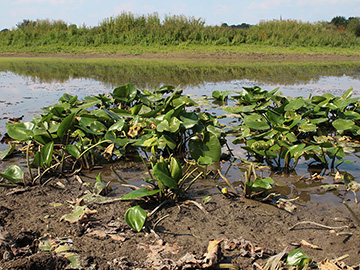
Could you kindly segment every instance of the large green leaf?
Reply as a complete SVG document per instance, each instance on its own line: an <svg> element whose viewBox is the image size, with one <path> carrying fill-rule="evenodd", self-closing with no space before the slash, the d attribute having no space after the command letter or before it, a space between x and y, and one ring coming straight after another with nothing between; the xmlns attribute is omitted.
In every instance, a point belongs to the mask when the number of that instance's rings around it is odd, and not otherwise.
<svg viewBox="0 0 360 270"><path fill-rule="evenodd" d="M291 110L295 111L302 107L305 103L303 99L301 98L297 98L299 99L294 99L289 102L285 107L285 111L289 111Z"/></svg>
<svg viewBox="0 0 360 270"><path fill-rule="evenodd" d="M72 144L68 144L70 145L66 145L65 148L66 152L71 155L75 157L76 158L78 158L81 154L80 150L79 149L76 145Z"/></svg>
<svg viewBox="0 0 360 270"><path fill-rule="evenodd" d="M76 114L74 113L71 114L64 118L59 127L57 131L57 135L61 138L63 138L66 133L67 132L68 132L73 123Z"/></svg>
<svg viewBox="0 0 360 270"><path fill-rule="evenodd" d="M29 122L24 122L26 123L17 123L13 124L9 123L6 123L7 130L7 134L12 138L16 140L23 141L25 141L30 140L33 135L33 130L35 126L33 123Z"/></svg>
<svg viewBox="0 0 360 270"><path fill-rule="evenodd" d="M121 199L128 200L136 199L139 198L143 197L152 196L160 192L160 190L159 189L153 190L149 190L145 188L139 188L123 196Z"/></svg>
<svg viewBox="0 0 360 270"><path fill-rule="evenodd" d="M183 175L182 168L181 164L180 164L179 160L173 157L171 157L170 162L170 169L171 177L177 182L181 179Z"/></svg>
<svg viewBox="0 0 360 270"><path fill-rule="evenodd" d="M168 120L164 120L166 119L162 120L156 127L156 130L159 132L170 131L170 128Z"/></svg>
<svg viewBox="0 0 360 270"><path fill-rule="evenodd" d="M130 227L138 232L140 232L146 221L147 217L145 210L144 210L139 206L135 206L133 207L128 209L125 214L125 220L126 222Z"/></svg>
<svg viewBox="0 0 360 270"><path fill-rule="evenodd" d="M198 136L195 137L190 140L189 144L189 148L191 156L196 160L201 156L206 157L210 157L214 163L220 161L221 151L221 145L218 138L212 133L208 132L204 132L204 134L202 138Z"/></svg>
<svg viewBox="0 0 360 270"><path fill-rule="evenodd" d="M176 180L172 178L170 171L168 167L168 163L166 162L159 162L154 166L153 173L154 177L164 185L172 189L176 190L178 189L178 185Z"/></svg>
<svg viewBox="0 0 360 270"><path fill-rule="evenodd" d="M169 130L171 133L175 133L178 132L181 123L179 119L175 117L172 117L169 123Z"/></svg>
<svg viewBox="0 0 360 270"><path fill-rule="evenodd" d="M138 91L132 84L128 83L128 84L118 87L113 90L113 96L117 99L121 101L128 102L132 102L135 98L138 92Z"/></svg>
<svg viewBox="0 0 360 270"><path fill-rule="evenodd" d="M340 131L352 129L354 126L355 125L353 120L340 119L338 119L334 121L333 120L332 124L335 129Z"/></svg>
<svg viewBox="0 0 360 270"><path fill-rule="evenodd" d="M269 178L263 178L265 179L257 178L256 178L252 184L251 186L253 190L257 191L258 190L264 189L268 190L268 189L272 188L272 184L274 183L273 179Z"/></svg>
<svg viewBox="0 0 360 270"><path fill-rule="evenodd" d="M125 122L125 120L123 119L119 119L118 121L111 126L109 127L108 131L113 131L111 130L120 131L123 129Z"/></svg>
<svg viewBox="0 0 360 270"><path fill-rule="evenodd" d="M346 91L342 96L341 98L345 100L350 98L352 96L353 92L353 88L352 87Z"/></svg>
<svg viewBox="0 0 360 270"><path fill-rule="evenodd" d="M264 120L261 116L257 115L250 115L252 116L247 116L244 120L244 125L252 129L261 130L265 130L270 128L270 127Z"/></svg>
<svg viewBox="0 0 360 270"><path fill-rule="evenodd" d="M161 136L158 140L159 148L161 149L165 149L166 146L173 150L174 148L175 150L176 145L175 141L169 136L165 134Z"/></svg>
<svg viewBox="0 0 360 270"><path fill-rule="evenodd" d="M1 151L0 152L0 161L1 161L7 157L7 156L11 155L15 148L14 144L13 146L12 144L8 149Z"/></svg>
<svg viewBox="0 0 360 270"><path fill-rule="evenodd" d="M53 141L49 143L48 143L42 147L40 151L41 155L41 165L46 165L48 167L50 166L52 159L53 153L54 143Z"/></svg>
<svg viewBox="0 0 360 270"><path fill-rule="evenodd" d="M23 173L19 166L17 165L11 165L2 173L0 173L0 176L14 183L18 182L18 181L23 179Z"/></svg>
<svg viewBox="0 0 360 270"><path fill-rule="evenodd" d="M317 126L315 124L309 123L303 123L299 125L299 131L304 132L316 132L317 130Z"/></svg>

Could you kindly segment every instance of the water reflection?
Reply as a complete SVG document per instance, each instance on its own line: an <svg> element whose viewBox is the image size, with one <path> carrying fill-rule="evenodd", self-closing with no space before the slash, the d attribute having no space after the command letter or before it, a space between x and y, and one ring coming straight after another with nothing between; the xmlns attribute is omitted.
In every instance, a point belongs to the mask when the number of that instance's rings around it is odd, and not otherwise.
<svg viewBox="0 0 360 270"><path fill-rule="evenodd" d="M75 79L91 79L113 87L128 82L132 82L140 88L156 88L163 84L180 85L187 87L201 86L205 83L220 83L238 80L255 81L262 85L267 84L285 85L312 84L326 77L336 77L340 78L345 75L353 80L360 80L360 62L319 62L315 63L267 62L261 62L221 60L193 60L115 59L31 59L12 58L0 60L0 72L11 72L19 76L24 76L32 80L42 83L64 82Z"/></svg>

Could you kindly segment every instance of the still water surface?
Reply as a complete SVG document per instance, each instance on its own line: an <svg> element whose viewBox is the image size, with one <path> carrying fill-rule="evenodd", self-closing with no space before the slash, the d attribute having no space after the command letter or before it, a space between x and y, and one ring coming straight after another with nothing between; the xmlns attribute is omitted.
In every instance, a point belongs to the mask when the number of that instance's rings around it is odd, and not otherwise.
<svg viewBox="0 0 360 270"><path fill-rule="evenodd" d="M1 59L0 64L0 134L6 134L5 124L8 118L24 116L23 121L28 121L41 112L41 108L53 104L65 93L82 97L110 92L117 86L130 82L140 89L153 90L163 85L169 84L174 86L181 85L185 94L189 94L197 97L208 96L215 90L228 90L241 91L243 86L250 87L257 85L264 89L269 90L279 87L279 91L288 96L298 96L321 95L327 92L336 95L340 95L352 86L354 90L354 96L360 96L360 63L350 61L330 63L326 62L312 63L254 62L203 60L150 60L128 59L121 60L85 59ZM302 194L304 200L310 199L310 192L294 190L285 191L294 195ZM341 167L356 175L360 175L357 165L352 164ZM334 196L322 196L319 200L316 194L311 196L311 200L334 201ZM227 176L231 179L239 179L239 171L233 168ZM306 173L306 166L300 165L296 172L300 174ZM0 144L0 150L4 150L8 146ZM241 150L237 150L237 154L241 155ZM355 156L358 165L360 160Z"/></svg>

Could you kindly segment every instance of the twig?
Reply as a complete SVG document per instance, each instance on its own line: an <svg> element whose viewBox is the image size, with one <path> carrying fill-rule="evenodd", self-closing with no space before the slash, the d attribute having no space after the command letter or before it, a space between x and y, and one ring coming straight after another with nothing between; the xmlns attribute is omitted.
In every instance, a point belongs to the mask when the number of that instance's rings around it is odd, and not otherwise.
<svg viewBox="0 0 360 270"><path fill-rule="evenodd" d="M184 202L184 204L189 203L191 203L198 207L200 210L206 214L208 214L208 213L203 206L195 201L191 200L188 200Z"/></svg>
<svg viewBox="0 0 360 270"><path fill-rule="evenodd" d="M163 220L168 217L169 217L169 214L166 215L157 220L153 226L153 230L155 230L155 227Z"/></svg>
<svg viewBox="0 0 360 270"><path fill-rule="evenodd" d="M165 201L164 201L157 206L148 216L148 219L150 217L155 213L163 206L167 203L169 203L169 201L167 200Z"/></svg>
<svg viewBox="0 0 360 270"><path fill-rule="evenodd" d="M121 184L121 186L130 188L134 190L136 190L140 188L134 185L126 184Z"/></svg>
<svg viewBox="0 0 360 270"><path fill-rule="evenodd" d="M81 184L83 184L84 183L80 176L76 175L74 176L77 181Z"/></svg>
<svg viewBox="0 0 360 270"><path fill-rule="evenodd" d="M330 230L334 230L341 229L349 228L349 226L335 227L328 226L314 222L310 221L303 221L298 223L297 223L293 226L289 228L289 230L293 230L296 226L303 224L309 224L323 228Z"/></svg>
<svg viewBox="0 0 360 270"><path fill-rule="evenodd" d="M219 169L217 170L220 176L227 184L235 194L238 194L235 188L234 187L227 178L222 175L220 170Z"/></svg>
<svg viewBox="0 0 360 270"><path fill-rule="evenodd" d="M31 190L32 188L27 186L26 187L18 189L16 189L10 192L6 193L7 196L16 194L20 194Z"/></svg>
<svg viewBox="0 0 360 270"><path fill-rule="evenodd" d="M340 261L341 261L349 257L349 256L350 255L346 254L342 256L334 259L332 260L330 261L334 263Z"/></svg>
<svg viewBox="0 0 360 270"><path fill-rule="evenodd" d="M126 200L119 198L114 198L116 199L101 201L94 201L90 203L92 203L101 205L108 204L120 201L126 201Z"/></svg>

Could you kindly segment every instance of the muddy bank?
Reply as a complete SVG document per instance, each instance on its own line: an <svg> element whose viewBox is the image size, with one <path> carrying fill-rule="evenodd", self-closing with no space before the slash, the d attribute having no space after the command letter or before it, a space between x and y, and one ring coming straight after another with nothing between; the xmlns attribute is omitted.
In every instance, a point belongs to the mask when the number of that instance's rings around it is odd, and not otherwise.
<svg viewBox="0 0 360 270"><path fill-rule="evenodd" d="M219 59L250 60L254 61L258 60L260 61L265 60L272 61L270 60L279 61L324 61L355 61L360 60L360 55L345 54L339 53L340 54L322 53L269 53L247 52L216 52L212 53L199 51L191 52L183 51L185 52L153 52L149 53L147 52L139 54L133 54L125 52L111 53L99 53L95 52L87 53L57 53L53 54L47 53L0 53L0 57L46 57L73 58L77 59L86 58L115 58L154 59Z"/></svg>
<svg viewBox="0 0 360 270"><path fill-rule="evenodd" d="M165 267L160 269L174 269L179 260L188 253L198 260L203 260L210 240L223 239L221 263L230 263L240 266L240 269L252 269L254 261L262 266L270 255L283 251L287 246L287 253L298 247L316 262L348 255L344 261L348 265L360 265L360 230L355 225L345 207L330 207L325 204L308 203L300 201L296 203L297 209L293 214L271 205L242 198L226 198L220 194L215 194L209 203L204 204L201 198L202 190L197 191L196 201L206 209L207 214L191 202L168 203L149 218L144 232L135 233L125 224L124 215L128 207L137 204L121 201L114 201L110 203L88 202L87 208L98 211L81 224L60 221L62 216L71 212L70 202L74 202L92 189L72 179L67 181L56 179L44 187L37 186L17 192L6 189L0 189L0 224L1 228L0 265L3 269L64 269L68 262L60 252L41 250L40 246L44 244L45 239L50 239L59 247L64 242L68 243L69 249L78 256L79 262L84 269L150 269L159 266ZM301 224L290 230L298 222L309 221L332 227L345 227L341 229L332 230L311 224ZM150 213L158 204L138 203ZM304 240L320 248L316 249L306 246L298 246ZM242 248L229 249L229 243L243 243ZM355 211L359 214L359 207L350 203ZM250 246L258 248L256 252L251 252Z"/></svg>

